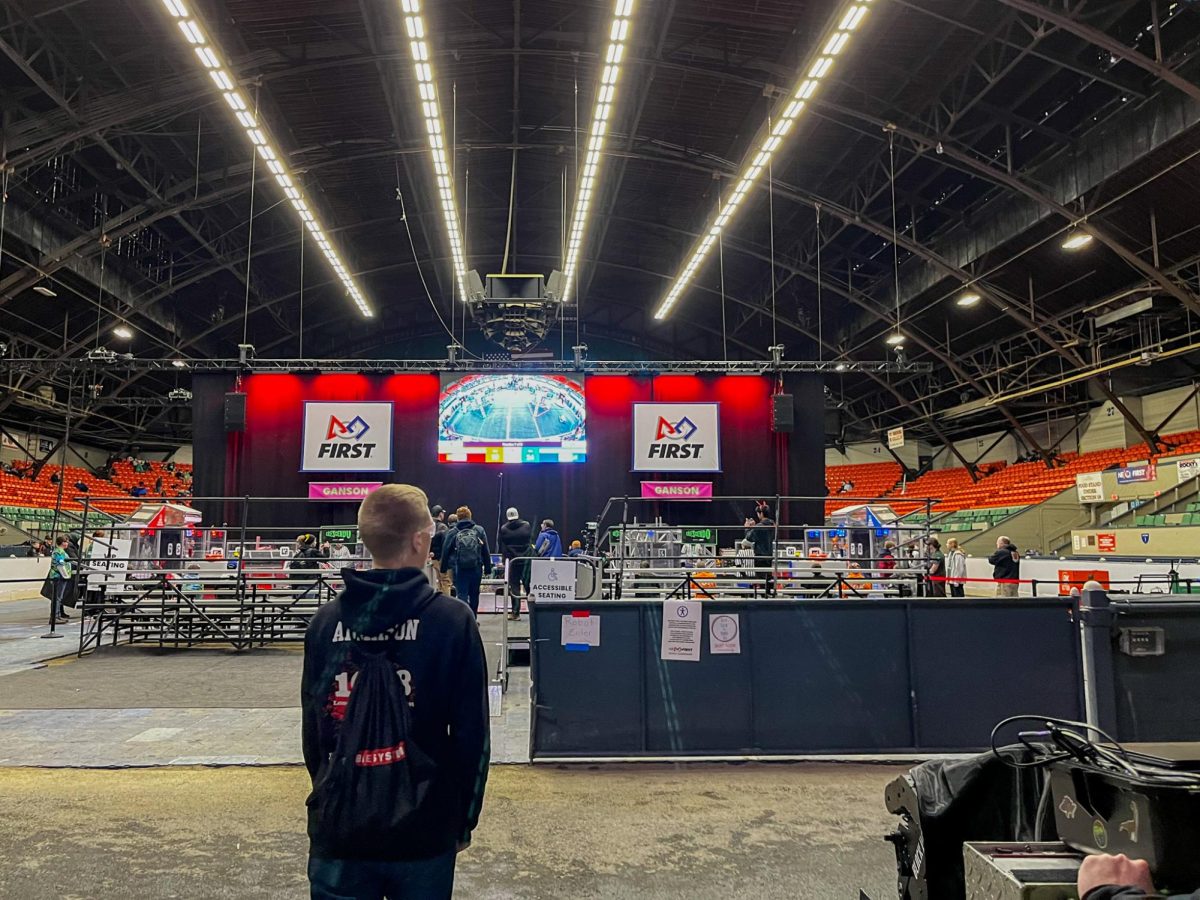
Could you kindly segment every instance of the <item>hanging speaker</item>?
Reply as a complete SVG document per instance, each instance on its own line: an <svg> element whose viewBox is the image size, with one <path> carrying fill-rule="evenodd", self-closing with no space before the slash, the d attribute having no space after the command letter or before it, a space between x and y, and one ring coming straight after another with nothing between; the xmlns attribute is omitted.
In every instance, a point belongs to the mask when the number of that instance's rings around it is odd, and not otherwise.
<svg viewBox="0 0 1200 900"><path fill-rule="evenodd" d="M246 429L246 395L242 393L226 393L224 399L224 431L229 432L240 432Z"/></svg>
<svg viewBox="0 0 1200 900"><path fill-rule="evenodd" d="M771 425L772 431L785 433L794 431L794 396L790 394L777 394L772 397L772 406Z"/></svg>

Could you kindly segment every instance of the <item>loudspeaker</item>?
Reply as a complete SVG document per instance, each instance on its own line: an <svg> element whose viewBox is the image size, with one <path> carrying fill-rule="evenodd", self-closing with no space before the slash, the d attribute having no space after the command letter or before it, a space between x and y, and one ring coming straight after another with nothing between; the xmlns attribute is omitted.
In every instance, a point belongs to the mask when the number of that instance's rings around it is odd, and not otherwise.
<svg viewBox="0 0 1200 900"><path fill-rule="evenodd" d="M771 421L772 432L792 432L794 428L794 396L790 394L775 394L773 398Z"/></svg>
<svg viewBox="0 0 1200 900"><path fill-rule="evenodd" d="M242 393L226 393L224 399L224 431L229 432L237 432L244 431L246 427L246 395Z"/></svg>

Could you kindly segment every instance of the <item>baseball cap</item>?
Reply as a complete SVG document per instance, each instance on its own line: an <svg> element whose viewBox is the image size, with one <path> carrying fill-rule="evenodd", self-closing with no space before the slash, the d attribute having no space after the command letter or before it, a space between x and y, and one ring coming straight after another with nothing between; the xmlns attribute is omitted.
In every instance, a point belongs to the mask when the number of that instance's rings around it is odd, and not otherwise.
<svg viewBox="0 0 1200 900"><path fill-rule="evenodd" d="M514 507L509 507L506 512L506 519L510 521L515 520L519 518L519 514L518 510Z"/></svg>

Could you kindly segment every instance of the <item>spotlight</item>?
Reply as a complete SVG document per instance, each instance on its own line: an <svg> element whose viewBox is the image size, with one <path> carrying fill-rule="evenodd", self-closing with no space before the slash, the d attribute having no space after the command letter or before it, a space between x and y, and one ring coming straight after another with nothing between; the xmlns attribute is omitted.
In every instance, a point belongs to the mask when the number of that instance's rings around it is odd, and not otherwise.
<svg viewBox="0 0 1200 900"><path fill-rule="evenodd" d="M187 366L187 362L182 359L174 359L171 364L177 368L184 368Z"/></svg>
<svg viewBox="0 0 1200 900"><path fill-rule="evenodd" d="M891 346L897 346L903 344L906 339L905 335L899 331L895 331L888 334L884 342Z"/></svg>
<svg viewBox="0 0 1200 900"><path fill-rule="evenodd" d="M1072 230L1061 244L1061 248L1065 250L1072 251L1080 249L1092 242L1093 238L1091 234L1077 230Z"/></svg>
<svg viewBox="0 0 1200 900"><path fill-rule="evenodd" d="M118 325L112 329L113 336L126 340L132 339L134 335L132 329L125 325Z"/></svg>
<svg viewBox="0 0 1200 900"><path fill-rule="evenodd" d="M842 372L846 371L848 367L846 363L840 362L835 365L835 372Z"/></svg>
<svg viewBox="0 0 1200 900"><path fill-rule="evenodd" d="M968 291L958 296L956 300L956 305L964 308L974 306L979 303L982 298L978 293Z"/></svg>

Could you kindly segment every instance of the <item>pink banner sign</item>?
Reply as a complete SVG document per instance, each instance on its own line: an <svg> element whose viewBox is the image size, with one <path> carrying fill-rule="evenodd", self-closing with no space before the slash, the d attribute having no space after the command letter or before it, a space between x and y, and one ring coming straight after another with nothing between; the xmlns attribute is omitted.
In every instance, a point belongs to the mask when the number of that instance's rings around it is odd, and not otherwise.
<svg viewBox="0 0 1200 900"><path fill-rule="evenodd" d="M349 502L360 501L373 491L382 486L382 482L309 482L309 488L308 499L316 501L336 501Z"/></svg>
<svg viewBox="0 0 1200 900"><path fill-rule="evenodd" d="M713 499L713 482L653 482L641 481L641 498L669 500L682 500L691 501Z"/></svg>

